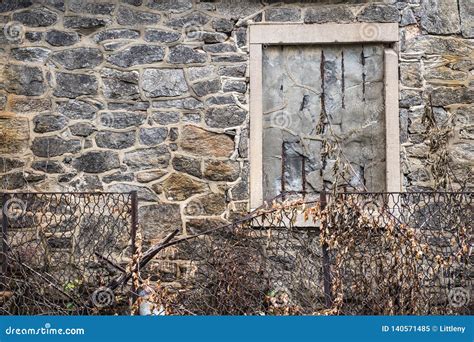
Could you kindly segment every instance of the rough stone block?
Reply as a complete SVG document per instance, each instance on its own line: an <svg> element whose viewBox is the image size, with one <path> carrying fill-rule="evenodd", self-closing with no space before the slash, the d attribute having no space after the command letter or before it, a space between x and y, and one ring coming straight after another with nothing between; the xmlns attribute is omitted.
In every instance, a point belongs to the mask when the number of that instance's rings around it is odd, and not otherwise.
<svg viewBox="0 0 474 342"><path fill-rule="evenodd" d="M224 157L230 157L234 150L234 142L232 138L225 134L221 134L207 131L204 129L191 125L187 125L182 129L182 133L180 141L181 149L197 156Z"/></svg>
<svg viewBox="0 0 474 342"><path fill-rule="evenodd" d="M58 72L56 75L56 87L53 93L55 96L62 97L74 98L83 95L93 95L97 94L98 87L98 83L96 77L91 75L85 74L78 74Z"/></svg>
<svg viewBox="0 0 474 342"><path fill-rule="evenodd" d="M0 116L0 154L13 154L20 153L24 151L28 148L29 134L29 127L27 119L23 118L15 118L7 116Z"/></svg>
<svg viewBox="0 0 474 342"><path fill-rule="evenodd" d="M173 96L177 96L187 92L188 88L184 77L184 73L182 69L145 69L143 73L142 82L142 87L147 97Z"/></svg>

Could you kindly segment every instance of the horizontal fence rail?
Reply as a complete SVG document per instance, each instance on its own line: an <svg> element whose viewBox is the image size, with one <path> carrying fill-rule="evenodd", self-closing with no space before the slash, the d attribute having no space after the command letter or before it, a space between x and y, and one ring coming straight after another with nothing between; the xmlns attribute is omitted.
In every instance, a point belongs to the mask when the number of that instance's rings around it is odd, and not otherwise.
<svg viewBox="0 0 474 342"><path fill-rule="evenodd" d="M100 309L107 307L109 314L120 312L128 305L127 298L118 295L105 286L122 273L131 261L135 243L136 217L136 193L5 193L0 195L2 203L2 233L0 289L1 301L0 314L7 315L96 314L105 312Z"/></svg>
<svg viewBox="0 0 474 342"><path fill-rule="evenodd" d="M349 315L408 314L473 314L472 294L473 283L472 248L473 208L472 193L344 193L334 195L322 194L288 194L251 214L239 222L211 230L197 236L173 242L161 255L163 259L180 264L186 269L179 280L169 284L161 283L161 294L157 304L171 314L226 315L298 315L345 314Z"/></svg>

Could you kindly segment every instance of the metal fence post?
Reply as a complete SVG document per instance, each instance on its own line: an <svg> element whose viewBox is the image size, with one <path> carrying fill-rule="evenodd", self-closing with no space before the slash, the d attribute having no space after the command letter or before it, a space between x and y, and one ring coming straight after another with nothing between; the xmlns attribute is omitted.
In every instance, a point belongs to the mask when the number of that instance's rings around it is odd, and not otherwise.
<svg viewBox="0 0 474 342"><path fill-rule="evenodd" d="M7 240L8 218L7 213L7 209L6 205L8 200L8 196L5 192L2 196L2 204L1 208L2 212L2 258L1 256L2 264L2 271L3 275L5 275L7 271L8 262L7 257L7 247L8 249Z"/></svg>
<svg viewBox="0 0 474 342"><path fill-rule="evenodd" d="M131 205L131 235L132 255L132 259L136 257L137 249L136 240L136 236L138 228L138 200L137 191L133 191L130 193ZM134 304L137 298L137 290L139 290L135 288L135 283L132 278L131 290L132 292L131 301L132 299L132 305ZM135 266L132 262L132 272ZM136 259L137 264L140 262Z"/></svg>
<svg viewBox="0 0 474 342"><path fill-rule="evenodd" d="M323 283L325 299L325 304L328 309L332 306L332 289L331 291L332 284L330 266L330 261L327 243L324 242L322 246L323 260ZM320 200L321 210L324 210L327 204L327 198L324 189L320 194ZM321 229L325 228L321 223Z"/></svg>

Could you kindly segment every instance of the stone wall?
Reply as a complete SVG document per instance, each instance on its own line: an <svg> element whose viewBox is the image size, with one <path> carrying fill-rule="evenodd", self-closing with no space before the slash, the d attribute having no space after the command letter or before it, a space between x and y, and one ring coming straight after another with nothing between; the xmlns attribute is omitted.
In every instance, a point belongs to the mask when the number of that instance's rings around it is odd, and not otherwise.
<svg viewBox="0 0 474 342"><path fill-rule="evenodd" d="M0 111L0 180L2 189L40 191L121 191L138 190L141 203L140 214L146 240L151 242L172 229L181 228L184 234L215 226L247 210L248 190L248 63L247 26L252 22L324 23L329 22L400 22L400 117L404 186L410 190L431 188L434 183L427 162L430 153L421 118L431 99L433 115L441 126L451 114L455 123L448 146L459 177L468 177L473 165L473 90L472 86L474 19L470 0L413 0L376 2L372 1L308 1L264 4L260 1L138 0L9 0L0 3Z"/></svg>

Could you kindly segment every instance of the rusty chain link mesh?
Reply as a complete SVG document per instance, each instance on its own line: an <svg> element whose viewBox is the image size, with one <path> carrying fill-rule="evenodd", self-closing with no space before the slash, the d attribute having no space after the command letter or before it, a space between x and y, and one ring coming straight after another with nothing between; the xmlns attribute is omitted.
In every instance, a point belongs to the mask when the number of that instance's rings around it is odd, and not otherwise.
<svg viewBox="0 0 474 342"><path fill-rule="evenodd" d="M1 247L0 314L7 315L97 314L122 312L128 304L126 293L120 289L114 292L106 287L111 280L124 272L131 259L134 232L132 222L132 193L16 193L1 195L2 205L3 243Z"/></svg>
<svg viewBox="0 0 474 342"><path fill-rule="evenodd" d="M160 285L167 293L173 293L168 301L161 296L158 304L171 314L230 315L359 314L468 314L473 312L472 291L472 244L473 210L472 193L357 193L307 197L303 199L288 195L286 201L275 201L236 223L211 230L198 236L176 241L163 252L161 257L180 264L185 271L178 282Z"/></svg>

